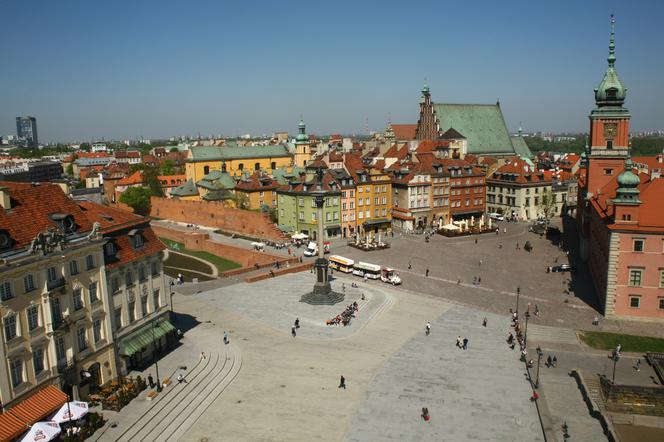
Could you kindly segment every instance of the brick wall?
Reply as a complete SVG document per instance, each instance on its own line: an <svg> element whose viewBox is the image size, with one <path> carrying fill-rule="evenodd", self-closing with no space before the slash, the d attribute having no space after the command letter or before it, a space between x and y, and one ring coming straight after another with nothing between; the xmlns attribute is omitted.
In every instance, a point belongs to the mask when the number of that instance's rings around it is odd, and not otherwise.
<svg viewBox="0 0 664 442"><path fill-rule="evenodd" d="M600 382L602 391L606 404L608 410L613 412L657 416L664 416L664 388L660 387L633 386L625 385L615 385L608 379L601 377Z"/></svg>
<svg viewBox="0 0 664 442"><path fill-rule="evenodd" d="M273 269L273 273L267 272L259 275L255 275L250 277L245 278L245 282L251 283L266 279L272 278L286 274L295 273L303 271L309 271L313 267L313 263L307 263L292 265L289 267L283 267L279 269Z"/></svg>
<svg viewBox="0 0 664 442"><path fill-rule="evenodd" d="M266 214L233 208L224 207L221 202L191 201L151 197L151 216L183 222L219 228L229 232L233 232L243 235L275 241L283 240L283 235L270 220Z"/></svg>

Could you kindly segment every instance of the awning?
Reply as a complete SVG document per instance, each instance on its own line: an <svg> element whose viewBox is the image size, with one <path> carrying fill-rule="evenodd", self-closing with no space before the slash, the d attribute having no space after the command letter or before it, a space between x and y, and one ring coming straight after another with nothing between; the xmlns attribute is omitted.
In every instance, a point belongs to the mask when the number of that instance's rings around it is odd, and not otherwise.
<svg viewBox="0 0 664 442"><path fill-rule="evenodd" d="M339 224L335 224L331 225L327 225L326 224L325 229L340 229L341 227L341 225Z"/></svg>
<svg viewBox="0 0 664 442"><path fill-rule="evenodd" d="M363 226L372 226L384 224L389 223L391 223L391 220L386 218L380 218L382 219L378 219L366 221L363 224Z"/></svg>
<svg viewBox="0 0 664 442"><path fill-rule="evenodd" d="M12 440L26 432L28 425L33 425L58 410L63 404L67 402L67 395L54 386L49 385L19 403L4 413L0 413L0 440Z"/></svg>
<svg viewBox="0 0 664 442"><path fill-rule="evenodd" d="M398 212L393 212L392 217L393 215L393 218L407 221L411 221L415 220L415 218L406 214Z"/></svg>
<svg viewBox="0 0 664 442"><path fill-rule="evenodd" d="M479 210L468 210L470 211L465 211L453 213L452 216L455 219L459 217L470 217L471 215L480 216L483 212Z"/></svg>
<svg viewBox="0 0 664 442"><path fill-rule="evenodd" d="M157 322L153 321L147 324L120 340L119 349L119 355L130 357L144 348L150 346L152 342L177 329L167 320L164 319Z"/></svg>

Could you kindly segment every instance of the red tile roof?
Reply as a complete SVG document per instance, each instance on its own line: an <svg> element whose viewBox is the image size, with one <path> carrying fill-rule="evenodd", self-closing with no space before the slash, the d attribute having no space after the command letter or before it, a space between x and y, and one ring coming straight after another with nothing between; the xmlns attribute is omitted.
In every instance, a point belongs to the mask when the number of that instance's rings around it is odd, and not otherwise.
<svg viewBox="0 0 664 442"><path fill-rule="evenodd" d="M413 140L416 138L417 124L391 124L392 132L393 130L396 140Z"/></svg>
<svg viewBox="0 0 664 442"><path fill-rule="evenodd" d="M28 427L54 413L68 401L67 395L51 384L35 393L0 415L0 440L4 441L8 441L18 437L29 429Z"/></svg>
<svg viewBox="0 0 664 442"><path fill-rule="evenodd" d="M79 232L91 231L92 223L87 219L74 201L67 197L58 184L44 183L34 186L28 183L0 182L0 187L7 187L10 195L11 209L7 210L0 208L0 228L6 230L13 241L13 248L16 249L28 246L37 234L58 226L56 222L50 219L50 215L56 213L72 215Z"/></svg>
<svg viewBox="0 0 664 442"><path fill-rule="evenodd" d="M261 171L257 171L248 177L244 177L236 183L235 188L242 191L249 192L274 190L280 187L279 182L270 176L265 174L261 175Z"/></svg>
<svg viewBox="0 0 664 442"><path fill-rule="evenodd" d="M419 153L423 153L430 152L434 151L439 148L445 148L449 147L449 141L445 140L426 140L420 142L416 150Z"/></svg>
<svg viewBox="0 0 664 442"><path fill-rule="evenodd" d="M143 175L142 171L138 170L129 176L122 179L118 181L117 185L124 186L135 185L142 184L144 180L143 179Z"/></svg>

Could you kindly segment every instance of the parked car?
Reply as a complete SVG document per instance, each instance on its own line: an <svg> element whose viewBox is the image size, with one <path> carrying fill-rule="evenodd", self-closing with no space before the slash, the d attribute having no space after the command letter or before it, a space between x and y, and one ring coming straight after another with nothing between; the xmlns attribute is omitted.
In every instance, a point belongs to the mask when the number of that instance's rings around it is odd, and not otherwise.
<svg viewBox="0 0 664 442"><path fill-rule="evenodd" d="M495 213L490 213L488 214L489 218L490 218L497 221L504 221L505 218L504 217L502 214L494 212Z"/></svg>
<svg viewBox="0 0 664 442"><path fill-rule="evenodd" d="M572 266L568 264L563 264L555 266L551 266L547 268L547 273L552 272L554 273L559 272L567 272L576 271L575 267Z"/></svg>

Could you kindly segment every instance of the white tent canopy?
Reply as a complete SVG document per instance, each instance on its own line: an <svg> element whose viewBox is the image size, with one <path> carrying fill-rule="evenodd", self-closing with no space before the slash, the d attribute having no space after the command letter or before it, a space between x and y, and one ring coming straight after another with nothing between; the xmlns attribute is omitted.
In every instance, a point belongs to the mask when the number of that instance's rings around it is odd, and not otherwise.
<svg viewBox="0 0 664 442"><path fill-rule="evenodd" d="M308 238L308 235L303 233L299 233L292 235L292 237L290 238L297 240L304 240Z"/></svg>
<svg viewBox="0 0 664 442"><path fill-rule="evenodd" d="M53 440L62 432L59 424L54 422L38 422L31 426L30 430L19 440L22 442L45 442Z"/></svg>
<svg viewBox="0 0 664 442"><path fill-rule="evenodd" d="M85 402L76 401L72 401L64 404L55 414L51 420L57 423L60 423L78 420L84 416L88 413L88 404Z"/></svg>
<svg viewBox="0 0 664 442"><path fill-rule="evenodd" d="M459 229L461 228L454 224L447 224L442 227L442 229L447 230L453 230L451 231L461 230Z"/></svg>

